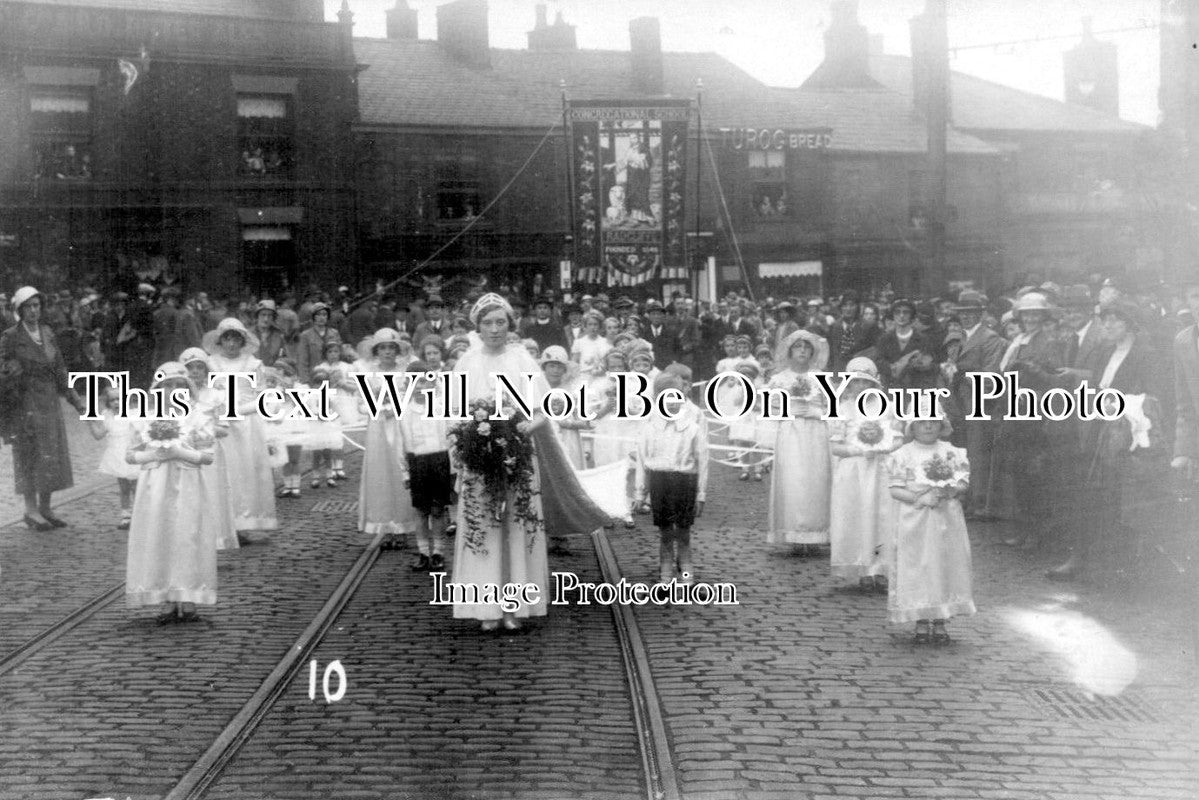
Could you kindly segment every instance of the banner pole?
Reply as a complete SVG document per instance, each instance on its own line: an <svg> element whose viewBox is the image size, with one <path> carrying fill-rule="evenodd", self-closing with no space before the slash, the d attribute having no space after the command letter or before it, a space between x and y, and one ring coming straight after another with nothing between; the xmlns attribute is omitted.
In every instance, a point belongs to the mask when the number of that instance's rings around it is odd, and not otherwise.
<svg viewBox="0 0 1199 800"><path fill-rule="evenodd" d="M574 243L574 235L576 230L575 207L574 209L575 195L572 147L568 121L568 104L565 79L560 79L560 85L562 109L562 123L564 155L564 167L566 174L565 186L568 216L568 231L564 240L570 244L567 248L567 257L571 264L572 273L576 261Z"/></svg>

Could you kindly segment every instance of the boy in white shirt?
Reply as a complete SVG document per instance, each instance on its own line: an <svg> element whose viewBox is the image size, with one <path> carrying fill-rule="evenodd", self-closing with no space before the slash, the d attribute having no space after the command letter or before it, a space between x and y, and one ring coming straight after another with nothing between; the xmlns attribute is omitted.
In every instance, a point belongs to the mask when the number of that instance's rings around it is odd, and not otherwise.
<svg viewBox="0 0 1199 800"><path fill-rule="evenodd" d="M655 525L660 529L660 581L666 583L677 578L680 583L690 584L694 579L690 537L694 519L702 514L709 469L707 420L700 408L687 400L666 403L666 410L675 416L669 420L655 410L644 422L637 446L638 471L644 471L645 480L638 482L641 503L648 495ZM673 365L658 375L654 382L655 398L668 389L677 389L684 398L689 394L692 371L683 365Z"/></svg>
<svg viewBox="0 0 1199 800"><path fill-rule="evenodd" d="M420 517L416 534L418 549L417 561L412 566L413 571L439 571L445 568L444 556L447 510L453 503L453 482L449 452L448 425L444 419L430 419L424 392L436 386L435 382L426 380L424 374L432 369L424 361L410 362L406 370L417 384L410 401L399 420L408 473L405 483L410 492L413 507ZM434 398L435 410L441 404Z"/></svg>

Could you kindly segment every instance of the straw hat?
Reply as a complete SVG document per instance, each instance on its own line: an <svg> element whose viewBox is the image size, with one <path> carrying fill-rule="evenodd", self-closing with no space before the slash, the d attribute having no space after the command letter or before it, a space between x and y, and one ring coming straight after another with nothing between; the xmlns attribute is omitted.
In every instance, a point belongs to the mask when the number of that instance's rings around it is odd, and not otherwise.
<svg viewBox="0 0 1199 800"><path fill-rule="evenodd" d="M850 379L861 379L880 385L879 373L877 367L873 361L866 357L861 356L850 359L846 366L844 373Z"/></svg>
<svg viewBox="0 0 1199 800"><path fill-rule="evenodd" d="M210 368L210 364L207 353L201 348L197 347L191 347L182 352L178 359L180 363L186 366L196 362L202 362L206 368Z"/></svg>
<svg viewBox="0 0 1199 800"><path fill-rule="evenodd" d="M358 344L357 349L360 359L368 361L374 358L377 347L384 344L394 344L398 351L402 351L404 342L401 338L399 332L391 328L382 328L364 339Z"/></svg>
<svg viewBox="0 0 1199 800"><path fill-rule="evenodd" d="M18 289L13 295L11 303L13 310L19 312L22 305L32 299L36 298L43 299L42 293L32 286L25 286Z"/></svg>
<svg viewBox="0 0 1199 800"><path fill-rule="evenodd" d="M241 320L235 317L227 317L219 322L217 328L206 333L203 338L202 347L208 354L213 355L220 351L219 342L224 333L235 332L241 336L244 343L241 349L243 351L248 348L253 352L257 352L260 345L258 338L244 326Z"/></svg>
<svg viewBox="0 0 1199 800"><path fill-rule="evenodd" d="M789 360L791 351L795 344L801 340L807 342L813 350L813 354L809 367L813 371L819 371L824 370L828 362L829 354L829 348L827 340L809 331L801 329L792 333L786 337L779 348L776 360L780 361Z"/></svg>
<svg viewBox="0 0 1199 800"><path fill-rule="evenodd" d="M1024 312L1031 311L1039 311L1049 314L1054 312L1057 309L1051 305L1046 295L1035 291L1031 291L1024 294L1015 301L1011 310L1014 315L1018 315Z"/></svg>

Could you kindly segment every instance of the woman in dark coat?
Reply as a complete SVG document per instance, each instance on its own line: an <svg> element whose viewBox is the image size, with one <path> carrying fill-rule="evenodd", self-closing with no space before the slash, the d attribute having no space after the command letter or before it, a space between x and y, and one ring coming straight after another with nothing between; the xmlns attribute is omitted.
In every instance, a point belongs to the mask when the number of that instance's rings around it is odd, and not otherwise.
<svg viewBox="0 0 1199 800"><path fill-rule="evenodd" d="M58 398L65 397L82 415L85 403L68 385L66 368L50 327L41 323L42 295L32 287L23 287L13 295L13 306L20 321L0 335L0 360L4 373L5 392L0 404L6 417L4 436L12 441L16 493L23 496L25 503L25 523L31 529L43 531L67 525L51 513L51 493L72 487L73 481L66 433Z"/></svg>
<svg viewBox="0 0 1199 800"><path fill-rule="evenodd" d="M1093 567L1100 556L1129 545L1128 536L1138 515L1131 505L1160 502L1161 473L1165 473L1161 431L1162 417L1158 400L1162 385L1155 354L1143 325L1140 310L1130 302L1118 301L1102 309L1100 316L1101 346L1094 349L1080 370L1071 370L1087 380L1093 389L1112 389L1122 393L1129 408L1120 419L1108 421L1098 419L1081 421L1077 427L1080 452L1079 500L1073 524L1068 526L1070 558L1047 574L1051 580L1068 580Z"/></svg>

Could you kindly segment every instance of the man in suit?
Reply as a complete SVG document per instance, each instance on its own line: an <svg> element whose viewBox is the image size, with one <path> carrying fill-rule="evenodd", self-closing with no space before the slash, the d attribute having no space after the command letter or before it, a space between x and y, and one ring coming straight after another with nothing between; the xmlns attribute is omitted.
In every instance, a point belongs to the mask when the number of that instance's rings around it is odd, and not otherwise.
<svg viewBox="0 0 1199 800"><path fill-rule="evenodd" d="M656 365L661 370L678 359L677 340L676 330L667 321L664 307L656 300L651 299L646 303L645 310L648 324L642 332L642 337L652 345Z"/></svg>
<svg viewBox="0 0 1199 800"><path fill-rule="evenodd" d="M450 337L449 325L444 318L445 314L445 304L441 297L434 295L430 295L424 305L426 320L418 325L412 340L417 343L421 343L430 335L438 336L444 341Z"/></svg>
<svg viewBox="0 0 1199 800"><path fill-rule="evenodd" d="M993 404L983 410L994 418L987 420L965 420L972 410L970 372L997 372L1008 343L982 321L989 300L980 292L968 290L963 292L952 312L957 314L963 329L962 346L950 360L940 366L953 395L953 425L963 427L971 476L966 518L989 519L995 517L994 499L997 489L991 467L995 442L1000 423L995 417L1002 411Z"/></svg>
<svg viewBox="0 0 1199 800"><path fill-rule="evenodd" d="M851 358L874 345L878 337L878 327L861 322L859 315L860 304L857 292L851 290L843 294L839 305L840 319L830 326L827 335L830 351L830 361L828 369L834 372L842 372Z"/></svg>
<svg viewBox="0 0 1199 800"><path fill-rule="evenodd" d="M1080 369L1089 361L1092 352L1100 345L1099 325L1095 315L1095 302L1088 287L1084 285L1067 286L1063 291L1060 302L1063 310L1062 333L1066 343L1065 358L1067 368Z"/></svg>
<svg viewBox="0 0 1199 800"><path fill-rule="evenodd" d="M373 295L364 301L356 308L343 318L340 332L342 341L355 345L376 332L375 320L379 303L378 295Z"/></svg>
<svg viewBox="0 0 1199 800"><path fill-rule="evenodd" d="M567 352L570 352L574 342L578 338L583 335L583 311L580 305L573 303L564 303L562 307L562 313L565 318L564 331L567 343Z"/></svg>
<svg viewBox="0 0 1199 800"><path fill-rule="evenodd" d="M519 330L522 338L532 339L537 342L539 350L543 351L549 346L559 346L566 350L568 346L566 331L560 321L553 317L553 300L545 295L538 298L534 305L532 318L526 319Z"/></svg>
<svg viewBox="0 0 1199 800"><path fill-rule="evenodd" d="M675 329L676 347L676 359L689 367L695 372L698 368L697 356L701 341L701 331L698 318L692 313L691 301L684 298L678 298L673 302L674 317L672 321Z"/></svg>
<svg viewBox="0 0 1199 800"><path fill-rule="evenodd" d="M1186 480L1192 482L1199 479L1199 325L1192 324L1176 335L1173 347L1173 356L1175 379L1176 424L1174 454L1172 466ZM1194 319L1199 320L1199 274L1186 280L1182 287L1183 298Z"/></svg>

